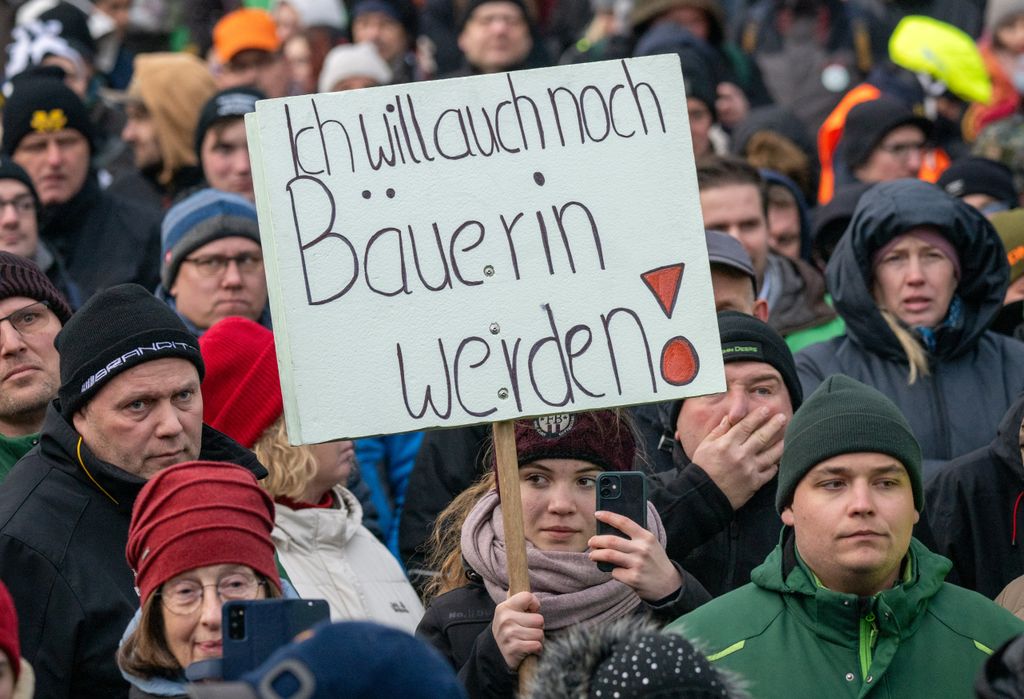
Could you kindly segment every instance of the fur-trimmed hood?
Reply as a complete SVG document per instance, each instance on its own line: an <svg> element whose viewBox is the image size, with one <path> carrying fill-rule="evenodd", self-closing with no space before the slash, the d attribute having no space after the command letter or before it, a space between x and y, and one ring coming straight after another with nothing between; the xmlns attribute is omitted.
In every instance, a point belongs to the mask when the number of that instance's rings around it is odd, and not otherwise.
<svg viewBox="0 0 1024 699"><path fill-rule="evenodd" d="M595 696L595 689L606 688L623 699L657 697L674 697L690 699L748 699L745 683L734 674L714 666L681 635L662 633L656 624L633 617L626 617L608 624L577 626L547 643L536 673L525 699L543 699L554 697L569 699L587 699ZM623 680L624 668L633 671Z"/></svg>

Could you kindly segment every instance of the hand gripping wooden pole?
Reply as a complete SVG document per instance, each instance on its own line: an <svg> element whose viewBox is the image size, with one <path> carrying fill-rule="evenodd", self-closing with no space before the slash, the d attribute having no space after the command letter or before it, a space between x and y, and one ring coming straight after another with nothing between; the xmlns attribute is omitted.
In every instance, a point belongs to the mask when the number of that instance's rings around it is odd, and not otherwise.
<svg viewBox="0 0 1024 699"><path fill-rule="evenodd" d="M500 421L492 424L493 440L496 458L498 482L504 528L510 596L523 591L530 591L530 585L526 552L522 505L519 487L518 464L513 421ZM519 686L522 694L531 679L537 663L537 656L527 656L519 666Z"/></svg>

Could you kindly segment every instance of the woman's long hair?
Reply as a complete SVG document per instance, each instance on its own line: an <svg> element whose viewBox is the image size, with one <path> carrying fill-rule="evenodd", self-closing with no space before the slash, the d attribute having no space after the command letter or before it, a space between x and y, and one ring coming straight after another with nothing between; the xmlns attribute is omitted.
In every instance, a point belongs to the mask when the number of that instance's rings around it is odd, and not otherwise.
<svg viewBox="0 0 1024 699"><path fill-rule="evenodd" d="M167 642L159 594L153 593L142 607L139 623L118 649L116 657L119 668L131 675L148 679L158 677L179 681L184 671L171 651ZM260 576L265 586L266 598L278 598L282 596L281 592L274 583Z"/></svg>
<svg viewBox="0 0 1024 699"><path fill-rule="evenodd" d="M464 586L467 582L462 559L461 538L462 527L471 510L484 495L496 486L494 471L489 471L476 482L453 499L449 505L437 516L428 544L427 567L438 572L426 585L423 593L425 602L448 591Z"/></svg>
<svg viewBox="0 0 1024 699"><path fill-rule="evenodd" d="M317 460L310 447L304 445L294 446L288 443L283 416L266 429L253 446L253 451L259 460L267 469L268 475L258 483L275 499L282 497L297 501L303 497L311 481L317 473Z"/></svg>
<svg viewBox="0 0 1024 699"><path fill-rule="evenodd" d="M909 366L907 383L912 386L920 376L925 377L930 374L929 359L927 351L914 334L902 324L893 313L879 306L879 310L883 318L893 333L904 352Z"/></svg>

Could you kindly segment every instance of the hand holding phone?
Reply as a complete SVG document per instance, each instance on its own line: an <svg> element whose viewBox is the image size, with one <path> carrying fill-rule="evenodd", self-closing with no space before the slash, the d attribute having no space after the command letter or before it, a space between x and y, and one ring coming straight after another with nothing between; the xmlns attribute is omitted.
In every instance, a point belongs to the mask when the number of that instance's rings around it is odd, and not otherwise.
<svg viewBox="0 0 1024 699"><path fill-rule="evenodd" d="M643 472L633 471L609 471L598 474L596 487L597 495L596 510L616 513L626 517L646 529L647 521L647 495L646 480ZM629 539L628 535L616 528L599 520L597 526L597 535L614 535ZM610 573L615 566L611 563L599 562L598 569Z"/></svg>

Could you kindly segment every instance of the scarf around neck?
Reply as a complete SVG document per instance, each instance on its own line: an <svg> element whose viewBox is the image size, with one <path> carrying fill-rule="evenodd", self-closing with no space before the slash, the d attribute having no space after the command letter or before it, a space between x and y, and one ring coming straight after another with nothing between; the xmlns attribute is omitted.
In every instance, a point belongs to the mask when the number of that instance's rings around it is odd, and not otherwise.
<svg viewBox="0 0 1024 699"><path fill-rule="evenodd" d="M580 623L594 623L614 620L632 612L643 603L632 588L612 578L611 574L600 571L584 552L541 551L527 540L526 549L531 590L539 599L546 633ZM502 513L497 492L492 490L477 502L464 523L461 535L462 554L469 566L483 578L487 592L496 604L507 599L509 585ZM655 508L648 502L648 527L664 547L666 539L664 528Z"/></svg>

